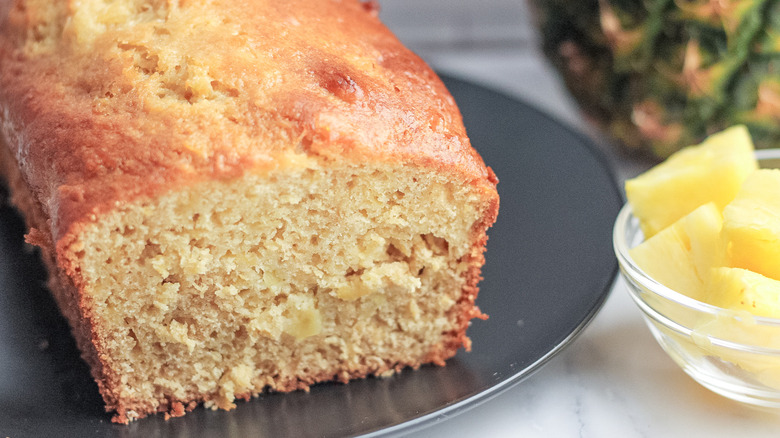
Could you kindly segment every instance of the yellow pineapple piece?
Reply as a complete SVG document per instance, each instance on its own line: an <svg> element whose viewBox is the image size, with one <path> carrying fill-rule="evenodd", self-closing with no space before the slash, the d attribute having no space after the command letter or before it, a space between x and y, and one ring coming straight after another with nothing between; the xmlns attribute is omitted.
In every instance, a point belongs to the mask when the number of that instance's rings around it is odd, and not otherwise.
<svg viewBox="0 0 780 438"><path fill-rule="evenodd" d="M723 211L724 218L723 233L728 245L730 265L736 267L747 269L780 281L780 169L761 169L752 174L744 183L742 188L734 200Z"/></svg>
<svg viewBox="0 0 780 438"><path fill-rule="evenodd" d="M670 156L667 160L635 178L627 181L625 185L627 199L640 223L646 238L650 237L700 206L708 202L714 202L721 211L735 196L746 177L758 168L754 153L753 143L745 126L735 126L708 138L702 144L685 148Z"/></svg>
<svg viewBox="0 0 780 438"><path fill-rule="evenodd" d="M780 281L769 278L755 272L739 268L726 267L712 268L709 281L706 301L710 304L727 309L747 311L753 315L780 318Z"/></svg>
<svg viewBox="0 0 780 438"><path fill-rule="evenodd" d="M725 245L721 237L722 217L720 211L714 203L711 202L703 205L653 236L631 250L630 255L639 267L652 278L669 288L699 300L704 299L706 286L712 266L722 266L725 262Z"/></svg>

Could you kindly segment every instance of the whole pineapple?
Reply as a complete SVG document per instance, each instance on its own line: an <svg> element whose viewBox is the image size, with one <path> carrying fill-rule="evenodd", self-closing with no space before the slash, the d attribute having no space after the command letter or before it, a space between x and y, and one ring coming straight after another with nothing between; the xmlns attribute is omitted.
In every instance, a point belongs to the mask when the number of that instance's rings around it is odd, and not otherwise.
<svg viewBox="0 0 780 438"><path fill-rule="evenodd" d="M615 137L628 151L646 153L662 159L682 147L699 142L703 137L732 125L745 124L749 129L757 148L780 147L780 0L532 0L536 9L546 54L560 71L568 87L586 113Z"/></svg>

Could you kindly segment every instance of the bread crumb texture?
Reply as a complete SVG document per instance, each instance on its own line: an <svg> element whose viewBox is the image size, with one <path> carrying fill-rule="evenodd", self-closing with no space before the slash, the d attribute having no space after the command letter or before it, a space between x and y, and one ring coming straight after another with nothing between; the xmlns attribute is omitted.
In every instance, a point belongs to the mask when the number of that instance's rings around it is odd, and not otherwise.
<svg viewBox="0 0 780 438"><path fill-rule="evenodd" d="M281 390L304 388L317 381L383 373L401 366L447 359L446 334L460 331L459 304L472 305L463 293L472 255L472 228L482 214L478 197L436 176L381 168L348 167L337 169L311 168L217 184L211 183L166 195L155 201L133 204L104 216L100 222L86 228L75 248L93 321L103 335L99 350L106 351L114 390L125 405L150 400L165 404L167 399L188 400L198 394L207 394L208 405L230 409L236 395L255 394L266 387Z"/></svg>

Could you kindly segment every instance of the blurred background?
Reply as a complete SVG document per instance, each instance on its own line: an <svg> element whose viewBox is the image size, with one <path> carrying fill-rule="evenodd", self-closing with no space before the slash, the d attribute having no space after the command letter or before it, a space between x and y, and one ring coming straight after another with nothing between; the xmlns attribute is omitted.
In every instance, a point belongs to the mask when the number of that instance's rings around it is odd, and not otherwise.
<svg viewBox="0 0 780 438"><path fill-rule="evenodd" d="M566 89L560 76L541 52L541 43L528 2L521 0L487 0L483 1L457 0L380 0L380 17L403 42L439 72L467 80L510 95L530 104L596 140L596 144L604 149L620 180L635 175L652 164L645 160L632 159L617 153L610 141L585 122L574 100Z"/></svg>
<svg viewBox="0 0 780 438"><path fill-rule="evenodd" d="M426 1L408 0L380 0L383 21L392 24L394 30L409 44L423 46L441 45L452 46L506 45L513 46L525 42L532 37L532 32L521 25L527 15L527 7L524 2L515 0L493 0L477 2L464 0L430 0Z"/></svg>
<svg viewBox="0 0 780 438"><path fill-rule="evenodd" d="M482 1L458 0L382 0L380 17L404 43L438 70L522 97L526 101L573 124L581 124L575 105L566 92L557 74L541 55L537 33L534 28L527 2L516 0L492 0Z"/></svg>

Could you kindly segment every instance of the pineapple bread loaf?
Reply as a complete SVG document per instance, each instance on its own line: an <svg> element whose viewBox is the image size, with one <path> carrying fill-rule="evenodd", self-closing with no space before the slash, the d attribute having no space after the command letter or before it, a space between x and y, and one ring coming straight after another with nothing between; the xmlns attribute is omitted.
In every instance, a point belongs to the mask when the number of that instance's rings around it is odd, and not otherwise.
<svg viewBox="0 0 780 438"><path fill-rule="evenodd" d="M427 363L441 364L470 343L465 332L470 320L482 316L475 304L488 227L496 220L499 202L495 176L470 145L456 104L434 72L406 48L379 22L375 5L354 0L71 0L0 0L0 163L15 204L25 216L29 229L27 240L39 247L50 274L49 287L68 321L114 421L124 423L156 412L179 416L199 403L229 410L236 398L247 399L265 390L291 391L324 381L382 375Z"/></svg>

